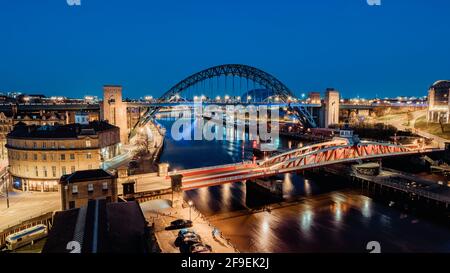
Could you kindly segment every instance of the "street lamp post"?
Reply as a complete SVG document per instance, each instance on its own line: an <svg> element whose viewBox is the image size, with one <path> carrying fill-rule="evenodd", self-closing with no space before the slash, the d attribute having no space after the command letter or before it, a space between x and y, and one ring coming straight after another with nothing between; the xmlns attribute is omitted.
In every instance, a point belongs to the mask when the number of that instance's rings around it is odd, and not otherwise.
<svg viewBox="0 0 450 273"><path fill-rule="evenodd" d="M6 186L4 186L6 191L6 204L8 209L10 207L9 200L9 174L8 176L9 172L9 166L6 170L6 173L2 176L3 184L7 183L6 184Z"/></svg>
<svg viewBox="0 0 450 273"><path fill-rule="evenodd" d="M188 202L189 208L189 220L192 221L191 214L191 209L193 202L191 201Z"/></svg>
<svg viewBox="0 0 450 273"><path fill-rule="evenodd" d="M10 205L9 204L9 187L8 183L9 184L7 180L6 182L6 195L7 207L8 209Z"/></svg>

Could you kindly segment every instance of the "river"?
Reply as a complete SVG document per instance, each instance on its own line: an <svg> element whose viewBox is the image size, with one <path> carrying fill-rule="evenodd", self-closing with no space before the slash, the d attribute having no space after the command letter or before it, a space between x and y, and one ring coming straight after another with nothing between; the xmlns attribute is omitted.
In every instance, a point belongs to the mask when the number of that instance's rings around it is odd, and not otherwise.
<svg viewBox="0 0 450 273"><path fill-rule="evenodd" d="M193 201L196 208L209 218L211 222L242 252L367 252L366 246L369 241L376 241L380 243L382 252L450 252L450 230L447 226L436 223L428 219L423 219L401 209L392 207L383 202L375 200L361 193L361 191L331 177L309 179L297 174L289 174L282 177L284 202L272 204L270 211L260 209L262 205L273 202L267 198L252 195L249 202L245 183L236 183L188 191L184 193L184 199ZM172 169L192 168L250 160L252 156L252 144L247 135L245 140L185 140L175 141L171 134L171 126L174 120L169 117L158 120L167 130L165 145L160 162L169 162ZM294 147L300 143L280 138L275 141L282 148ZM225 133L236 135L234 131ZM259 205L248 205L255 202Z"/></svg>

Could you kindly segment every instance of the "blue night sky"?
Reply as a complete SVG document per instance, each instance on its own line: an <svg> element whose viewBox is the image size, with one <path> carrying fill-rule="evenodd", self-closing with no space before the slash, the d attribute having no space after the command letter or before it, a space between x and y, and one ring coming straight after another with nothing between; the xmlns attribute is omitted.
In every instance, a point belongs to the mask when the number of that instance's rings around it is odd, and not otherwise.
<svg viewBox="0 0 450 273"><path fill-rule="evenodd" d="M277 77L296 93L322 91L328 87L338 88L345 96L423 96L434 80L450 78L450 0L382 0L382 6L368 6L365 0L211 0L81 0L81 6L71 7L63 0L0 0L0 92L17 91L76 97L88 94L101 96L102 84L119 84L124 86L124 96L135 98L147 95L158 96L187 76L210 66L227 63L241 63L257 67Z"/></svg>

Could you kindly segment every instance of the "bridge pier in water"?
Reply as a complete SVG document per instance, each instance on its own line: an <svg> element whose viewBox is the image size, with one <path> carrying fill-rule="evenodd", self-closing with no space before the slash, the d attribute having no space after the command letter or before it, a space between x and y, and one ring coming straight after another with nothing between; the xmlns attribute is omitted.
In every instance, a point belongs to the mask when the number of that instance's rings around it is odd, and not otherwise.
<svg viewBox="0 0 450 273"><path fill-rule="evenodd" d="M183 175L179 174L175 174L177 175L172 175L170 176L171 180L172 194L172 207L175 208L181 208L183 203L183 199L182 182Z"/></svg>
<svg viewBox="0 0 450 273"><path fill-rule="evenodd" d="M246 200L245 202L247 207L252 208L264 206L268 203L278 202L282 201L283 197L282 190L278 192L275 192L270 189L272 187L272 183L276 183L276 181L259 181L259 183L255 180L245 180L246 194ZM267 185L263 185L262 183L267 183Z"/></svg>

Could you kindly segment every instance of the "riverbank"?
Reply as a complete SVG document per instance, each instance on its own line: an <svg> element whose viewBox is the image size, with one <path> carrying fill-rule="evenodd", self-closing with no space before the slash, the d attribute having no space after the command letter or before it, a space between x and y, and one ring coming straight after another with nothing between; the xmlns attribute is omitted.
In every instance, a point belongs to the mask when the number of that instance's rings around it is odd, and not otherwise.
<svg viewBox="0 0 450 273"><path fill-rule="evenodd" d="M151 204L153 202L149 201L149 202L140 203L145 217L148 222L154 225L155 236L162 253L180 253L179 248L174 245L179 230L165 230L165 227L169 226L172 221L179 219L191 219L193 223L192 229L201 237L203 243L211 246L214 253L237 253L240 251L230 243L232 242L221 235L212 235L216 227L211 224L196 208L191 205L190 209L188 204L184 203L182 207L174 208L167 206L161 206L161 201L159 201L159 208Z"/></svg>
<svg viewBox="0 0 450 273"><path fill-rule="evenodd" d="M264 209L247 213L241 212L235 212L209 218L212 224L217 226L242 252L292 253L311 252L366 252L365 246L368 241L378 240L382 246L383 252L428 252L439 251L446 252L450 251L444 244L436 246L432 242L450 234L447 228L419 219L411 214L389 209L378 203L374 202L372 198L368 197L353 189L345 189L288 202L269 205ZM429 227L437 233L428 233ZM379 229L380 222L383 223L383 229Z"/></svg>

